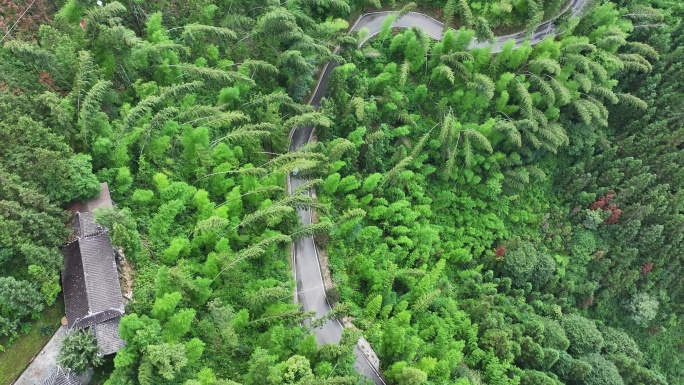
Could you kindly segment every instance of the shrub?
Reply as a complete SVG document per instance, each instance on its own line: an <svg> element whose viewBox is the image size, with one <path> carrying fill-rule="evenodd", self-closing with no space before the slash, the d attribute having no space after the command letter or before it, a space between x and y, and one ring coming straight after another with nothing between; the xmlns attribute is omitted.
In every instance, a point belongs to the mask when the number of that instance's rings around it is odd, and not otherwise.
<svg viewBox="0 0 684 385"><path fill-rule="evenodd" d="M525 336L519 340L521 354L515 357L515 361L516 365L525 368L541 369L544 365L545 354L542 346L535 342L531 337Z"/></svg>
<svg viewBox="0 0 684 385"><path fill-rule="evenodd" d="M594 353L582 358L583 361L589 364L592 368L591 372L584 378L583 384L588 385L624 385L624 382L615 365L599 354Z"/></svg>
<svg viewBox="0 0 684 385"><path fill-rule="evenodd" d="M624 354L629 357L638 361L642 359L642 354L636 342L626 333L620 330L608 326L600 327L600 330L604 339L604 344L603 351L607 354Z"/></svg>
<svg viewBox="0 0 684 385"><path fill-rule="evenodd" d="M582 316L574 314L572 315L567 315L562 318L561 323L570 342L568 352L574 356L581 356L593 353L598 353L603 346L604 340L593 321Z"/></svg>
<svg viewBox="0 0 684 385"><path fill-rule="evenodd" d="M593 232L586 230L581 230L574 233L570 244L570 248L572 256L576 258L588 259L590 254L594 253L597 249L598 243L596 236Z"/></svg>
<svg viewBox="0 0 684 385"><path fill-rule="evenodd" d="M333 287L326 290L326 296L331 305L333 305L333 306L339 302L340 298L340 291L335 287Z"/></svg>
<svg viewBox="0 0 684 385"><path fill-rule="evenodd" d="M549 370L559 359L560 355L560 351L559 351L555 349L543 348L544 354L544 358L543 363L541 369L545 371Z"/></svg>
<svg viewBox="0 0 684 385"><path fill-rule="evenodd" d="M623 354L606 356L615 366L625 382L625 383L630 384L666 385L668 384L665 376L655 371L650 370L642 366L635 360Z"/></svg>
<svg viewBox="0 0 684 385"><path fill-rule="evenodd" d="M64 367L68 368L79 374L85 373L89 366L98 366L103 363L103 358L99 354L99 349L96 343L94 334L87 330L73 332L63 339L59 354L59 364Z"/></svg>
<svg viewBox="0 0 684 385"><path fill-rule="evenodd" d="M573 359L568 353L564 351L560 351L558 359L552 367L551 371L559 376L559 378L564 379L568 378L569 374L570 374L572 369Z"/></svg>
<svg viewBox="0 0 684 385"><path fill-rule="evenodd" d="M543 322L544 322L544 331L543 346L545 347L563 351L567 350L570 345L570 342L562 326L556 321L551 319L545 318Z"/></svg>
<svg viewBox="0 0 684 385"><path fill-rule="evenodd" d="M659 304L658 300L652 297L647 292L641 292L634 295L625 305L626 309L631 313L631 317L639 326L646 326L648 322L654 319L658 313Z"/></svg>
<svg viewBox="0 0 684 385"><path fill-rule="evenodd" d="M53 334L54 328L52 325L41 324L39 328L39 331L42 336L48 336Z"/></svg>
<svg viewBox="0 0 684 385"><path fill-rule="evenodd" d="M558 381L550 377L544 373L539 371L533 370L526 370L522 373L521 378L520 385L561 385Z"/></svg>
<svg viewBox="0 0 684 385"><path fill-rule="evenodd" d="M549 256L538 251L532 243L528 242L519 242L516 247L508 250L503 258L503 264L502 269L505 275L510 276L514 287L519 288L525 287L527 283L531 283L534 288L538 288L544 285L553 274L556 267L555 260Z"/></svg>

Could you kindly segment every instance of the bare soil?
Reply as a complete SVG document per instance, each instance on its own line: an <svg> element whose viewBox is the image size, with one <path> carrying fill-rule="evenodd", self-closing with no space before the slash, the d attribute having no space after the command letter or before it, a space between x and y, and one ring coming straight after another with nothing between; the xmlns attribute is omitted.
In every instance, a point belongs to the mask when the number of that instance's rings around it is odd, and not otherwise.
<svg viewBox="0 0 684 385"><path fill-rule="evenodd" d="M119 277L123 298L124 305L128 303L132 299L134 282L135 270L133 266L129 260L124 258L120 260L119 259L118 264L121 272Z"/></svg>

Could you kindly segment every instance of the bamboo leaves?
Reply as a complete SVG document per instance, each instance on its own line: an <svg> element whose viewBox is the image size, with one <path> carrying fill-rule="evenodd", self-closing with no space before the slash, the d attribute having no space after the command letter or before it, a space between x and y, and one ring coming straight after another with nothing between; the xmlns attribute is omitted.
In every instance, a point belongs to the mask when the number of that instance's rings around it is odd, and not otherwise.
<svg viewBox="0 0 684 385"><path fill-rule="evenodd" d="M208 25L196 24L189 24L184 26L183 27L182 38L187 39L193 39L193 35L197 33L214 35L218 38L223 39L236 39L237 37L236 33L232 30L228 28Z"/></svg>
<svg viewBox="0 0 684 385"><path fill-rule="evenodd" d="M441 65L436 68L433 72L433 76L440 77L447 80L449 83L453 85L455 81L455 77L454 73L452 69L445 65Z"/></svg>
<svg viewBox="0 0 684 385"><path fill-rule="evenodd" d="M79 122L81 126L83 139L87 144L87 136L89 129L94 122L94 117L100 110L100 104L105 94L111 87L111 81L100 80L87 92L83 101L82 107L79 113Z"/></svg>
<svg viewBox="0 0 684 385"><path fill-rule="evenodd" d="M532 97L526 87L519 81L515 79L514 87L519 101L521 110L524 117L528 118L532 115L533 105Z"/></svg>
<svg viewBox="0 0 684 385"><path fill-rule="evenodd" d="M296 0L297 5L303 5L311 7L329 7L335 11L341 14L348 14L350 11L350 7L345 1L341 0Z"/></svg>
<svg viewBox="0 0 684 385"><path fill-rule="evenodd" d="M493 130L497 132L502 133L507 139L518 147L522 147L522 138L520 133L517 127L512 122L504 120L499 120L494 124Z"/></svg>
<svg viewBox="0 0 684 385"><path fill-rule="evenodd" d="M530 71L534 73L539 75L543 72L546 72L552 75L558 75L561 71L561 67L559 63L555 60L546 58L531 60L529 64Z"/></svg>
<svg viewBox="0 0 684 385"><path fill-rule="evenodd" d="M334 224L329 221L324 221L315 223L304 226L303 228L289 235L294 239L308 237L312 236L316 234L329 234L334 228Z"/></svg>
<svg viewBox="0 0 684 385"><path fill-rule="evenodd" d="M322 127L326 128L330 126L331 120L323 114L318 112L309 112L291 118L284 122L283 127L289 131L307 126Z"/></svg>
<svg viewBox="0 0 684 385"><path fill-rule="evenodd" d="M648 109L648 103L641 99L633 95L625 93L618 93L616 95L620 102L627 104L628 106L642 110Z"/></svg>
<svg viewBox="0 0 684 385"><path fill-rule="evenodd" d="M472 61L474 59L470 53L462 51L458 51L445 54L440 56L440 61L448 65L451 72L457 76L464 82L468 82L471 78L470 71L462 62L468 61Z"/></svg>
<svg viewBox="0 0 684 385"><path fill-rule="evenodd" d="M400 70L399 77L399 84L403 86L404 85L405 85L410 73L410 65L411 63L407 60L405 60L402 65ZM453 77L453 72L451 75L452 79ZM451 81L452 83L453 85L453 81Z"/></svg>
<svg viewBox="0 0 684 385"><path fill-rule="evenodd" d="M253 244L246 248L241 250L235 255L230 263L223 267L211 281L213 282L224 272L238 263L248 259L256 258L264 254L269 246L280 243L287 243L291 242L291 238L289 236L278 233ZM275 215L276 209L273 209L267 212L263 211L260 215L256 215L257 213L248 219L251 221L261 218Z"/></svg>
<svg viewBox="0 0 684 385"><path fill-rule="evenodd" d="M96 75L96 69L89 51L80 51L78 55L79 55L78 69L77 69L74 83L71 94L76 100L76 107L77 111L80 111L81 101L88 89L93 85Z"/></svg>
<svg viewBox="0 0 684 385"><path fill-rule="evenodd" d="M439 140L442 145L442 152L445 158L445 167L443 171L443 176L449 178L456 161L456 157L459 153L463 155L464 163L464 167L469 167L472 163L474 152L474 146L491 153L493 150L491 143L487 137L479 131L477 125L469 124L466 129L458 122L450 111L443 119L439 136Z"/></svg>
<svg viewBox="0 0 684 385"><path fill-rule="evenodd" d="M487 100L491 100L493 98L495 90L495 85L493 81L487 76L483 74L477 74L473 77L473 81L469 85L470 88L475 90L479 93L483 95Z"/></svg>
<svg viewBox="0 0 684 385"><path fill-rule="evenodd" d="M279 72L278 68L274 65L262 60L246 59L240 66L245 67L252 72L259 72L263 74L268 76L277 75Z"/></svg>
<svg viewBox="0 0 684 385"><path fill-rule="evenodd" d="M328 154L328 158L330 162L334 162L340 160L345 152L352 150L355 146L353 142L343 138L339 138L329 143L327 152Z"/></svg>
<svg viewBox="0 0 684 385"><path fill-rule="evenodd" d="M176 68L180 68L188 74L208 80L212 82L231 83L242 82L251 85L255 85L255 82L250 78L238 72L221 70L221 69L206 67L201 67L196 65L185 63L186 64L170 65L168 67Z"/></svg>
<svg viewBox="0 0 684 385"><path fill-rule="evenodd" d="M107 24L110 20L114 19L118 15L122 14L127 11L124 5L116 1L110 2L101 7L95 7L89 8L85 15L85 21L87 26L92 26L93 28L101 24Z"/></svg>
<svg viewBox="0 0 684 385"><path fill-rule="evenodd" d="M635 71L644 73L648 73L652 70L652 66L649 61L642 56L636 53L629 54L621 54L615 55L623 62L624 68L631 71Z"/></svg>
<svg viewBox="0 0 684 385"><path fill-rule="evenodd" d="M169 87L162 89L159 95L152 95L147 97L142 100L133 108L129 112L124 121L124 127L127 128L131 127L139 118L150 112L157 106L171 98L175 98L186 93L195 91L204 84L198 81L186 83Z"/></svg>
<svg viewBox="0 0 684 385"><path fill-rule="evenodd" d="M405 170L405 168L415 159L411 156L407 156L400 161L390 170L386 173L383 182L379 185L382 186L387 182L392 180L400 173Z"/></svg>
<svg viewBox="0 0 684 385"><path fill-rule="evenodd" d="M308 61L303 55L301 51L297 50L288 50L281 54L278 58L278 63L279 67L283 68L287 68L293 72L310 72L314 70L313 64Z"/></svg>

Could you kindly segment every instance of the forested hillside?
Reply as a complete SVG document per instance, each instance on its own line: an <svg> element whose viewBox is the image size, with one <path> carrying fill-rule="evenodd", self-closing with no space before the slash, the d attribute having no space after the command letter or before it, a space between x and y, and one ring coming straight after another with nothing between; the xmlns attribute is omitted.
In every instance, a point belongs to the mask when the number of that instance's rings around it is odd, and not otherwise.
<svg viewBox="0 0 684 385"><path fill-rule="evenodd" d="M53 304L60 292L61 246L67 242L68 204L97 195L100 182L108 182L117 208L95 213L134 267L133 297L121 322L120 335L128 344L98 370L105 384L368 384L354 369L353 347L362 333L378 353L385 378L390 384L635 385L684 383L684 337L681 276L684 271L683 112L684 8L677 0L588 1L580 18L560 17L553 36L536 45L505 43L500 52L468 46L513 31L533 31L540 22L555 17L568 2L557 0L427 0L409 4L377 0L195 1L72 1L18 3L0 16L4 30L0 57L0 336L18 336L44 307ZM336 316L348 318L359 330L346 329L340 344L318 346L311 329L327 321L302 312L294 297L290 242L312 234L329 262L334 288L327 292ZM366 33L346 33L359 14L378 9L426 12L453 28L436 42L419 29L392 30L389 22L360 49ZM306 104L324 63L337 62L319 110ZM316 142L289 153L290 131L314 125ZM288 195L286 177L294 171L312 181ZM303 227L296 212L304 207L314 209L320 222Z"/></svg>

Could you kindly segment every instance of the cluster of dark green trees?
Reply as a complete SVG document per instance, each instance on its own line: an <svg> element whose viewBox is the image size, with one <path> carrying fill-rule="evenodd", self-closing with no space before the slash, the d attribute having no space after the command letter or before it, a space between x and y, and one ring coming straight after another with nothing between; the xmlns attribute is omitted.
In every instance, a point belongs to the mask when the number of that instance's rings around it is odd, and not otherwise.
<svg viewBox="0 0 684 385"><path fill-rule="evenodd" d="M35 94L37 78L32 81L21 68L16 67L20 62L7 51L3 49L0 53L2 77L0 84L0 141L2 145L0 149L0 272L0 336L9 336L13 339L28 326L24 323L31 315L36 315L47 305L52 305L60 291L60 272L63 260L58 248L64 244L69 233L65 227L67 215L63 208L73 200L90 198L99 192L99 183L92 171L90 154L75 154L65 139L64 131L50 129L60 112L60 98L52 92Z"/></svg>
<svg viewBox="0 0 684 385"><path fill-rule="evenodd" d="M466 50L473 38L491 39L490 26L529 30L541 20L556 15L563 1L422 1L417 5L440 10L445 23L465 27L436 43L418 30L393 31L388 27L359 51L356 36L346 34L349 16L373 7L401 7L393 2L359 1L105 1L102 7L80 0L60 2L58 14L25 40L8 38L0 49L0 237L0 334L13 335L59 293L60 246L66 242L67 203L96 195L100 181L108 181L117 208L95 213L136 268L134 294L119 330L128 345L105 363L107 384L359 384L364 382L354 370L352 351L360 332L345 331L341 344L318 346L293 298L289 244L294 238L314 234L328 253L339 301L335 316L349 316L379 353L385 376L392 384L636 385L682 382L680 252L682 239L681 172L682 6L667 0L626 0L615 3L590 2L583 19L562 21L557 38L515 49L511 41L495 54L489 49ZM322 63L339 62L319 112L304 103ZM313 124L320 142L289 154L288 132ZM312 199L303 188L286 195L285 176L296 168L318 190L319 202ZM65 360L80 368L93 357L88 334L75 341ZM304 228L295 213L297 208L314 208L321 214L321 222Z"/></svg>

